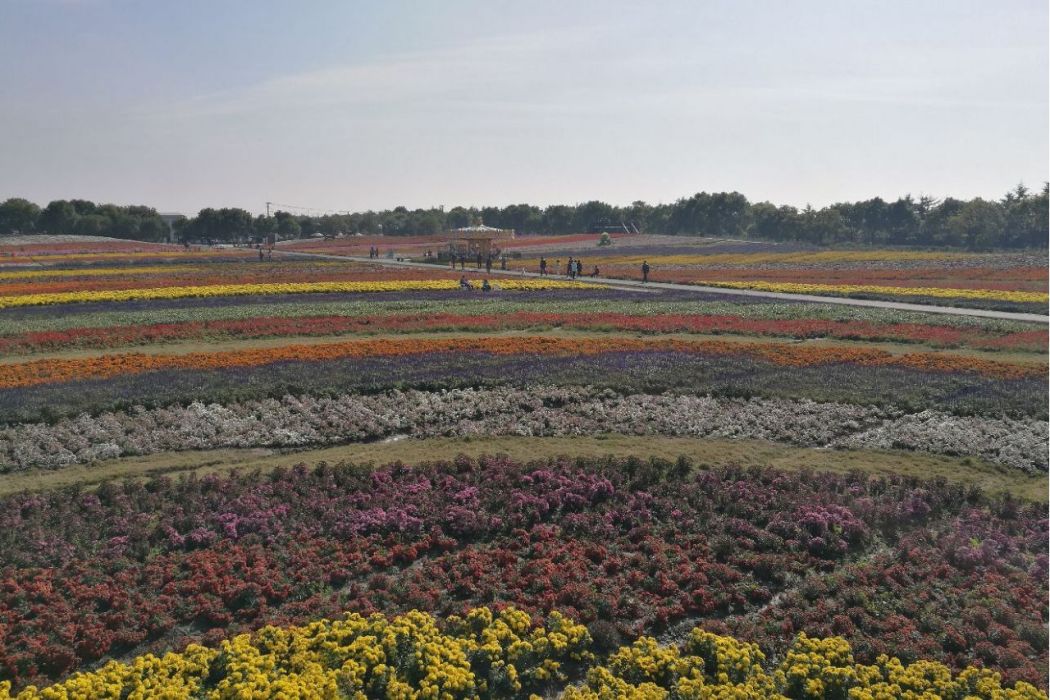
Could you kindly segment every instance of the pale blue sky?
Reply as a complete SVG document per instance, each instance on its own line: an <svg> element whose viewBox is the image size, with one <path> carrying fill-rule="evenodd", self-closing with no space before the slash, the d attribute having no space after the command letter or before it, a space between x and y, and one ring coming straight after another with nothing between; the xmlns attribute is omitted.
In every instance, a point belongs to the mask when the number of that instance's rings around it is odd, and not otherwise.
<svg viewBox="0 0 1050 700"><path fill-rule="evenodd" d="M997 197L1020 179L1037 188L1048 176L1048 12L1046 0L981 1L855 1L505 2L278 2L274 0L0 0L0 198L23 196L42 203L61 196L153 205L164 211L194 212L203 206L239 206L261 212L266 200L333 210L466 204L571 203L596 198L615 203L668 201L700 191L740 190L751 199L803 205L905 193Z"/></svg>

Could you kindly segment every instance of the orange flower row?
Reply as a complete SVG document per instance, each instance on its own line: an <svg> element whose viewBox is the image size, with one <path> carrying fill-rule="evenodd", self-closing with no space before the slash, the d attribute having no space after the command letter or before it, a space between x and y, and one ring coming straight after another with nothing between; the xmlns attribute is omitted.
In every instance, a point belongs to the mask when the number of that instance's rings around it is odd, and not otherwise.
<svg viewBox="0 0 1050 700"><path fill-rule="evenodd" d="M73 359L47 359L0 365L0 388L13 388L85 379L102 379L157 370L182 369L201 370L259 366L282 361L324 361L359 357L400 356L441 352L480 352L502 354L588 355L621 351L673 351L711 355L743 355L780 365L797 367L837 363L849 363L864 366L896 366L931 372L967 372L1005 379L1046 376L1046 366L1007 363L960 355L921 352L896 355L879 349L847 347L801 347L792 344L658 338L574 338L535 336L514 337L370 339L321 344L295 344L279 347L199 352L175 355L136 353L125 353Z"/></svg>

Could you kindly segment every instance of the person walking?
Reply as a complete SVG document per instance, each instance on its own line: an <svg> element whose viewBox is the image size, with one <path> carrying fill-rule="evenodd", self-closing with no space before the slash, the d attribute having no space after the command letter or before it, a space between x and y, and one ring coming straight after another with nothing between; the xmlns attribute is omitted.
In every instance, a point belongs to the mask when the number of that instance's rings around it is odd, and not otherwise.
<svg viewBox="0 0 1050 700"><path fill-rule="evenodd" d="M460 268L461 270L465 270L465 258L464 254L459 256Z"/></svg>
<svg viewBox="0 0 1050 700"><path fill-rule="evenodd" d="M641 268L643 277L643 283L647 283L650 270L650 266L648 265L647 261L643 260L643 263Z"/></svg>
<svg viewBox="0 0 1050 700"><path fill-rule="evenodd" d="M540 272L541 276L547 276L547 262L545 258L541 256L540 263Z"/></svg>
<svg viewBox="0 0 1050 700"><path fill-rule="evenodd" d="M486 258L485 262L485 266L486 274L490 274L492 267L492 259L491 255Z"/></svg>
<svg viewBox="0 0 1050 700"><path fill-rule="evenodd" d="M571 257L568 259L566 271L566 276L570 277L570 278L574 276L574 271L575 269L573 260Z"/></svg>
<svg viewBox="0 0 1050 700"><path fill-rule="evenodd" d="M576 264L576 277L583 277L583 266L581 260L577 259Z"/></svg>

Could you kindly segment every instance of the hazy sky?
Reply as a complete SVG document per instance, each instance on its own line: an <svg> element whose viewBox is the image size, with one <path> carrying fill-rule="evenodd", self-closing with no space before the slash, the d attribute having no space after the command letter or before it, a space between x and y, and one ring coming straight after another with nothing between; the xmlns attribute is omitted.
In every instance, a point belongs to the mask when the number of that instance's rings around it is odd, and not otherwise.
<svg viewBox="0 0 1050 700"><path fill-rule="evenodd" d="M1021 179L1035 188L1048 178L1048 12L1046 0L935 0L596 2L559 1L328 2L257 0L0 0L0 199L20 195L41 203L58 197L150 204L163 211L195 212L203 206L239 206L258 212L270 201L332 210L474 204L670 201L700 191L739 190L753 200L803 205L905 193L997 197Z"/></svg>

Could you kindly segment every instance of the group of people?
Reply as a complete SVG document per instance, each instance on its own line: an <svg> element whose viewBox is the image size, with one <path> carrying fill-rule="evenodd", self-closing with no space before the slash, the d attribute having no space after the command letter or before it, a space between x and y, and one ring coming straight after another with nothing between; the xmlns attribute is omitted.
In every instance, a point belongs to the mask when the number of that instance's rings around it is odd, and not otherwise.
<svg viewBox="0 0 1050 700"><path fill-rule="evenodd" d="M570 257L567 262L565 275L573 279L584 276L582 260L578 259L574 259ZM549 274L549 264L545 257L541 257L539 263L539 271L541 275L545 276ZM647 283L650 270L650 267L647 261L643 261L641 268L643 283ZM597 277L601 274L599 268L596 264L590 274L591 277ZM558 274L561 268L561 263L559 258L554 265L554 274Z"/></svg>
<svg viewBox="0 0 1050 700"><path fill-rule="evenodd" d="M574 259L570 257L567 262L565 270L565 275L573 279L584 276L583 264L580 259ZM544 276L548 275L548 262L545 257L541 257L539 265L540 274ZM554 265L554 274L558 274L561 268L561 263L559 258ZM590 274L591 277L597 277L601 274L596 264Z"/></svg>
<svg viewBox="0 0 1050 700"><path fill-rule="evenodd" d="M259 262L265 261L272 261L272 255L273 249L271 248L267 249L264 255L264 251L260 246L258 249Z"/></svg>
<svg viewBox="0 0 1050 700"><path fill-rule="evenodd" d="M369 255L369 259L378 259L380 256L380 252L378 246L370 246Z"/></svg>
<svg viewBox="0 0 1050 700"><path fill-rule="evenodd" d="M476 257L476 264L478 269L484 268L487 273L491 273L494 262L494 256L490 255L485 257L478 253ZM462 254L457 256L453 255L450 259L450 268L455 269L457 260L461 270L465 270L466 256ZM507 271L507 257L504 255L499 257L500 270Z"/></svg>
<svg viewBox="0 0 1050 700"><path fill-rule="evenodd" d="M474 288L465 275L460 277L459 288L465 290L473 290ZM485 292L491 291L492 287L487 278L484 278L482 283L481 290Z"/></svg>

